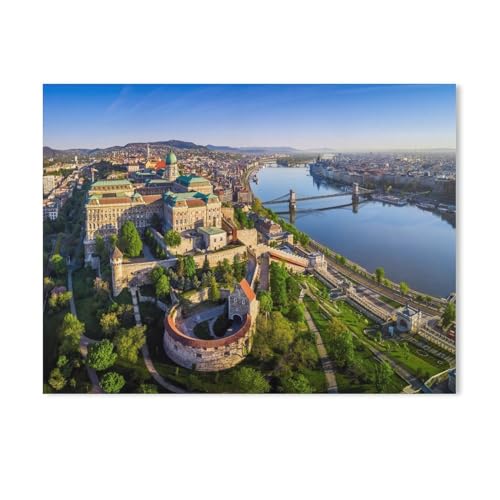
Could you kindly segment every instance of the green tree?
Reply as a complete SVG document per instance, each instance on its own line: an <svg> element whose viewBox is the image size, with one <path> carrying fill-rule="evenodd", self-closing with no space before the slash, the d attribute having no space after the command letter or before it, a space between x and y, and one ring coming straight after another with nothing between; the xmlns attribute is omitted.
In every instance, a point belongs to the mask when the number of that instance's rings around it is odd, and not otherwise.
<svg viewBox="0 0 500 500"><path fill-rule="evenodd" d="M252 368L246 367L241 367L235 371L232 377L232 387L234 392L241 393L267 393L270 389L270 385L261 373Z"/></svg>
<svg viewBox="0 0 500 500"><path fill-rule="evenodd" d="M139 385L138 390L139 393L148 394L158 394L158 390L156 385L144 383Z"/></svg>
<svg viewBox="0 0 500 500"><path fill-rule="evenodd" d="M384 268L380 267L377 267L375 271L376 279L378 283L382 283L381 282L384 277L385 273Z"/></svg>
<svg viewBox="0 0 500 500"><path fill-rule="evenodd" d="M399 284L401 294L406 296L409 291L409 287L407 283L403 281Z"/></svg>
<svg viewBox="0 0 500 500"><path fill-rule="evenodd" d="M88 348L87 361L86 359L87 365L99 371L104 370L114 365L117 355L114 351L114 347L111 341L105 339L105 340L91 344Z"/></svg>
<svg viewBox="0 0 500 500"><path fill-rule="evenodd" d="M329 330L333 337L334 336L339 335L347 330L346 326L338 318L334 317L332 317L329 323Z"/></svg>
<svg viewBox="0 0 500 500"><path fill-rule="evenodd" d="M196 273L196 265L193 257L189 255L184 258L184 275L189 278L191 279Z"/></svg>
<svg viewBox="0 0 500 500"><path fill-rule="evenodd" d="M245 277L246 271L246 262L240 258L240 257L237 253L233 258L233 273L235 280L239 282Z"/></svg>
<svg viewBox="0 0 500 500"><path fill-rule="evenodd" d="M292 275L288 275L286 279L286 288L288 300L293 302L299 300L300 294L302 290L300 284L296 278Z"/></svg>
<svg viewBox="0 0 500 500"><path fill-rule="evenodd" d="M221 296L219 287L214 276L212 276L210 280L209 296L209 300L213 302L215 302L219 301Z"/></svg>
<svg viewBox="0 0 500 500"><path fill-rule="evenodd" d="M307 378L302 374L298 374L294 375L285 377L280 381L281 391L285 393L312 393L313 390Z"/></svg>
<svg viewBox="0 0 500 500"><path fill-rule="evenodd" d="M277 264L276 262L272 262L270 266L270 284L272 300L274 305L280 308L286 307L288 303L288 299L286 285L286 281L288 274L284 265Z"/></svg>
<svg viewBox="0 0 500 500"><path fill-rule="evenodd" d="M67 382L60 369L59 367L53 369L50 373L48 381L49 385L55 390L58 391L62 390L65 386Z"/></svg>
<svg viewBox="0 0 500 500"><path fill-rule="evenodd" d="M384 361L375 365L374 383L376 390L380 393L386 391L394 374L394 372L390 364Z"/></svg>
<svg viewBox="0 0 500 500"><path fill-rule="evenodd" d="M120 230L119 241L119 246L122 252L128 257L137 257L141 254L142 248L142 241L138 232L133 222L131 221L126 221L123 225Z"/></svg>
<svg viewBox="0 0 500 500"><path fill-rule="evenodd" d="M154 285L156 285L156 284L161 277L165 275L165 271L163 267L159 266L157 266L152 269L150 273L150 277Z"/></svg>
<svg viewBox="0 0 500 500"><path fill-rule="evenodd" d="M53 287L54 289L55 284L54 280L51 277L47 276L45 278L44 276L43 283L44 291L45 293L49 292Z"/></svg>
<svg viewBox="0 0 500 500"><path fill-rule="evenodd" d="M62 276L66 274L67 270L64 258L61 255L57 253L50 258L50 263L51 267L56 275L58 276Z"/></svg>
<svg viewBox="0 0 500 500"><path fill-rule="evenodd" d="M111 234L113 235L110 235L108 242L110 250L113 251L117 244L118 240L118 238L116 234Z"/></svg>
<svg viewBox="0 0 500 500"><path fill-rule="evenodd" d="M170 290L170 282L168 276L167 277L164 273L158 280L155 285L155 291L157 298L161 300L166 298L169 296Z"/></svg>
<svg viewBox="0 0 500 500"><path fill-rule="evenodd" d="M455 303L449 302L446 307L442 316L442 323L445 328L451 324L456 318L456 307Z"/></svg>
<svg viewBox="0 0 500 500"><path fill-rule="evenodd" d="M298 303L293 303L290 307L288 313L288 318L292 321L296 323L299 323L304 321L304 307L302 304Z"/></svg>
<svg viewBox="0 0 500 500"><path fill-rule="evenodd" d="M252 211L258 214L262 211L262 203L260 199L256 197L254 197L252 204Z"/></svg>
<svg viewBox="0 0 500 500"><path fill-rule="evenodd" d="M145 336L146 326L135 326L127 330L125 329L120 330L115 337L114 341L118 355L120 358L135 364L138 358L138 352L144 344L146 339Z"/></svg>
<svg viewBox="0 0 500 500"><path fill-rule="evenodd" d="M100 321L100 325L104 335L109 337L115 334L119 330L120 326L120 322L118 316L116 312L108 312L110 313L105 313L101 315Z"/></svg>
<svg viewBox="0 0 500 500"><path fill-rule="evenodd" d="M267 318L272 311L273 309L273 303L271 295L269 292L261 292L259 295L260 307L260 311L266 315Z"/></svg>
<svg viewBox="0 0 500 500"><path fill-rule="evenodd" d="M64 317L60 330L61 343L59 348L60 354L65 354L67 355L79 352L80 343L80 339L85 330L85 325L81 322L71 313L67 313Z"/></svg>
<svg viewBox="0 0 500 500"><path fill-rule="evenodd" d="M100 381L100 384L103 390L107 393L119 393L125 384L125 380L123 376L115 372L109 372L104 374Z"/></svg>
<svg viewBox="0 0 500 500"><path fill-rule="evenodd" d="M334 336L331 344L331 348L334 360L336 365L341 369L347 369L352 363L354 359L354 348L352 335L348 330Z"/></svg>
<svg viewBox="0 0 500 500"><path fill-rule="evenodd" d="M164 236L164 240L167 246L170 247L174 247L172 248L178 247L181 243L181 235L177 232L175 230L171 229L171 230L167 231Z"/></svg>

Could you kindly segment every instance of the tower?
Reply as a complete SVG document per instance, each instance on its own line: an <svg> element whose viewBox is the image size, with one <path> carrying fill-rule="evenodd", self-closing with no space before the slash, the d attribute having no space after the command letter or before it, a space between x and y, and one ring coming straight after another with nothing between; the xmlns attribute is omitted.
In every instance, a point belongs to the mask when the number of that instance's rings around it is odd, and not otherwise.
<svg viewBox="0 0 500 500"><path fill-rule="evenodd" d="M150 147L148 143L147 145L147 160L149 160L150 156Z"/></svg>
<svg viewBox="0 0 500 500"><path fill-rule="evenodd" d="M164 178L170 182L174 182L179 176L178 166L177 163L177 159L172 150L167 155L165 161L166 165L164 174Z"/></svg>
<svg viewBox="0 0 500 500"><path fill-rule="evenodd" d="M122 283L122 277L123 279L122 270L123 254L116 245L110 257L111 270L112 272L112 280L113 296L119 295L123 288Z"/></svg>

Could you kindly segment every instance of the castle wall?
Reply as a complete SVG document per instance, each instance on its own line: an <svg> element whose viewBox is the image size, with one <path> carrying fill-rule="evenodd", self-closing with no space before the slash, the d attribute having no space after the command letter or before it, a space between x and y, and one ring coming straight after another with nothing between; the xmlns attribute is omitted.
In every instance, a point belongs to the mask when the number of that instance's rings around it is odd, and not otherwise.
<svg viewBox="0 0 500 500"><path fill-rule="evenodd" d="M163 343L165 351L170 359L181 366L198 371L217 371L230 368L241 362L250 351L255 324L250 315L246 316L242 327L230 337L214 340L205 341L188 337L178 330L175 324L175 317L178 309L174 309L166 319Z"/></svg>

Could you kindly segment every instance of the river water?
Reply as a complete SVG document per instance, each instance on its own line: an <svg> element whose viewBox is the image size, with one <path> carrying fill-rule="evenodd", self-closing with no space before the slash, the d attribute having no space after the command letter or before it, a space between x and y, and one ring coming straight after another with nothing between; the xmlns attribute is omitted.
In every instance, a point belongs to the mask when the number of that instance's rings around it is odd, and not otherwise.
<svg viewBox="0 0 500 500"><path fill-rule="evenodd" d="M383 267L387 277L396 282L405 281L414 289L431 295L445 297L456 289L456 236L454 226L440 215L409 205L400 207L376 201L360 203L357 213L353 213L352 207L306 213L300 213L300 209L327 207L350 203L351 195L343 197L298 202L295 225L314 239L372 272L378 267ZM318 195L341 192L339 187L333 186L311 176L308 168L290 168L268 167L258 172L258 183L251 182L253 193L263 201L275 199L292 189L297 193L297 197ZM288 209L288 203L269 205L273 211L284 211ZM289 220L289 215L281 215L284 219Z"/></svg>

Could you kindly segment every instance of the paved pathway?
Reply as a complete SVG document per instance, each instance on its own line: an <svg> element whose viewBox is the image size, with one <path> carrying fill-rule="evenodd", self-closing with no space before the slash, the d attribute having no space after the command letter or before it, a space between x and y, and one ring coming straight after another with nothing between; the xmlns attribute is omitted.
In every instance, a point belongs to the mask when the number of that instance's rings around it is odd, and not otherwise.
<svg viewBox="0 0 500 500"><path fill-rule="evenodd" d="M159 374L154 365L150 355L147 343L145 343L141 350L145 365L153 379L164 388L173 393L185 393L185 390L167 381ZM130 294L131 292L135 320L138 327L142 325L139 306L137 296L137 288L133 287L130 287Z"/></svg>
<svg viewBox="0 0 500 500"><path fill-rule="evenodd" d="M308 310L304 306L304 313L306 321L311 331L315 336L317 349L320 357L320 361L325 374L326 382L327 380L327 393L338 393L338 388L336 380L335 373L332 362L328 355L320 334L315 324L310 315Z"/></svg>
<svg viewBox="0 0 500 500"><path fill-rule="evenodd" d="M92 367L86 366L87 373L92 385L90 393L103 393L103 391L99 384L99 380L96 372ZM70 301L70 310L73 315L77 317L76 307L73 295L72 272L72 267L68 265L68 289L72 294ZM89 338L82 334L80 340L80 351L84 359L87 355L88 345L89 344L96 341Z"/></svg>

